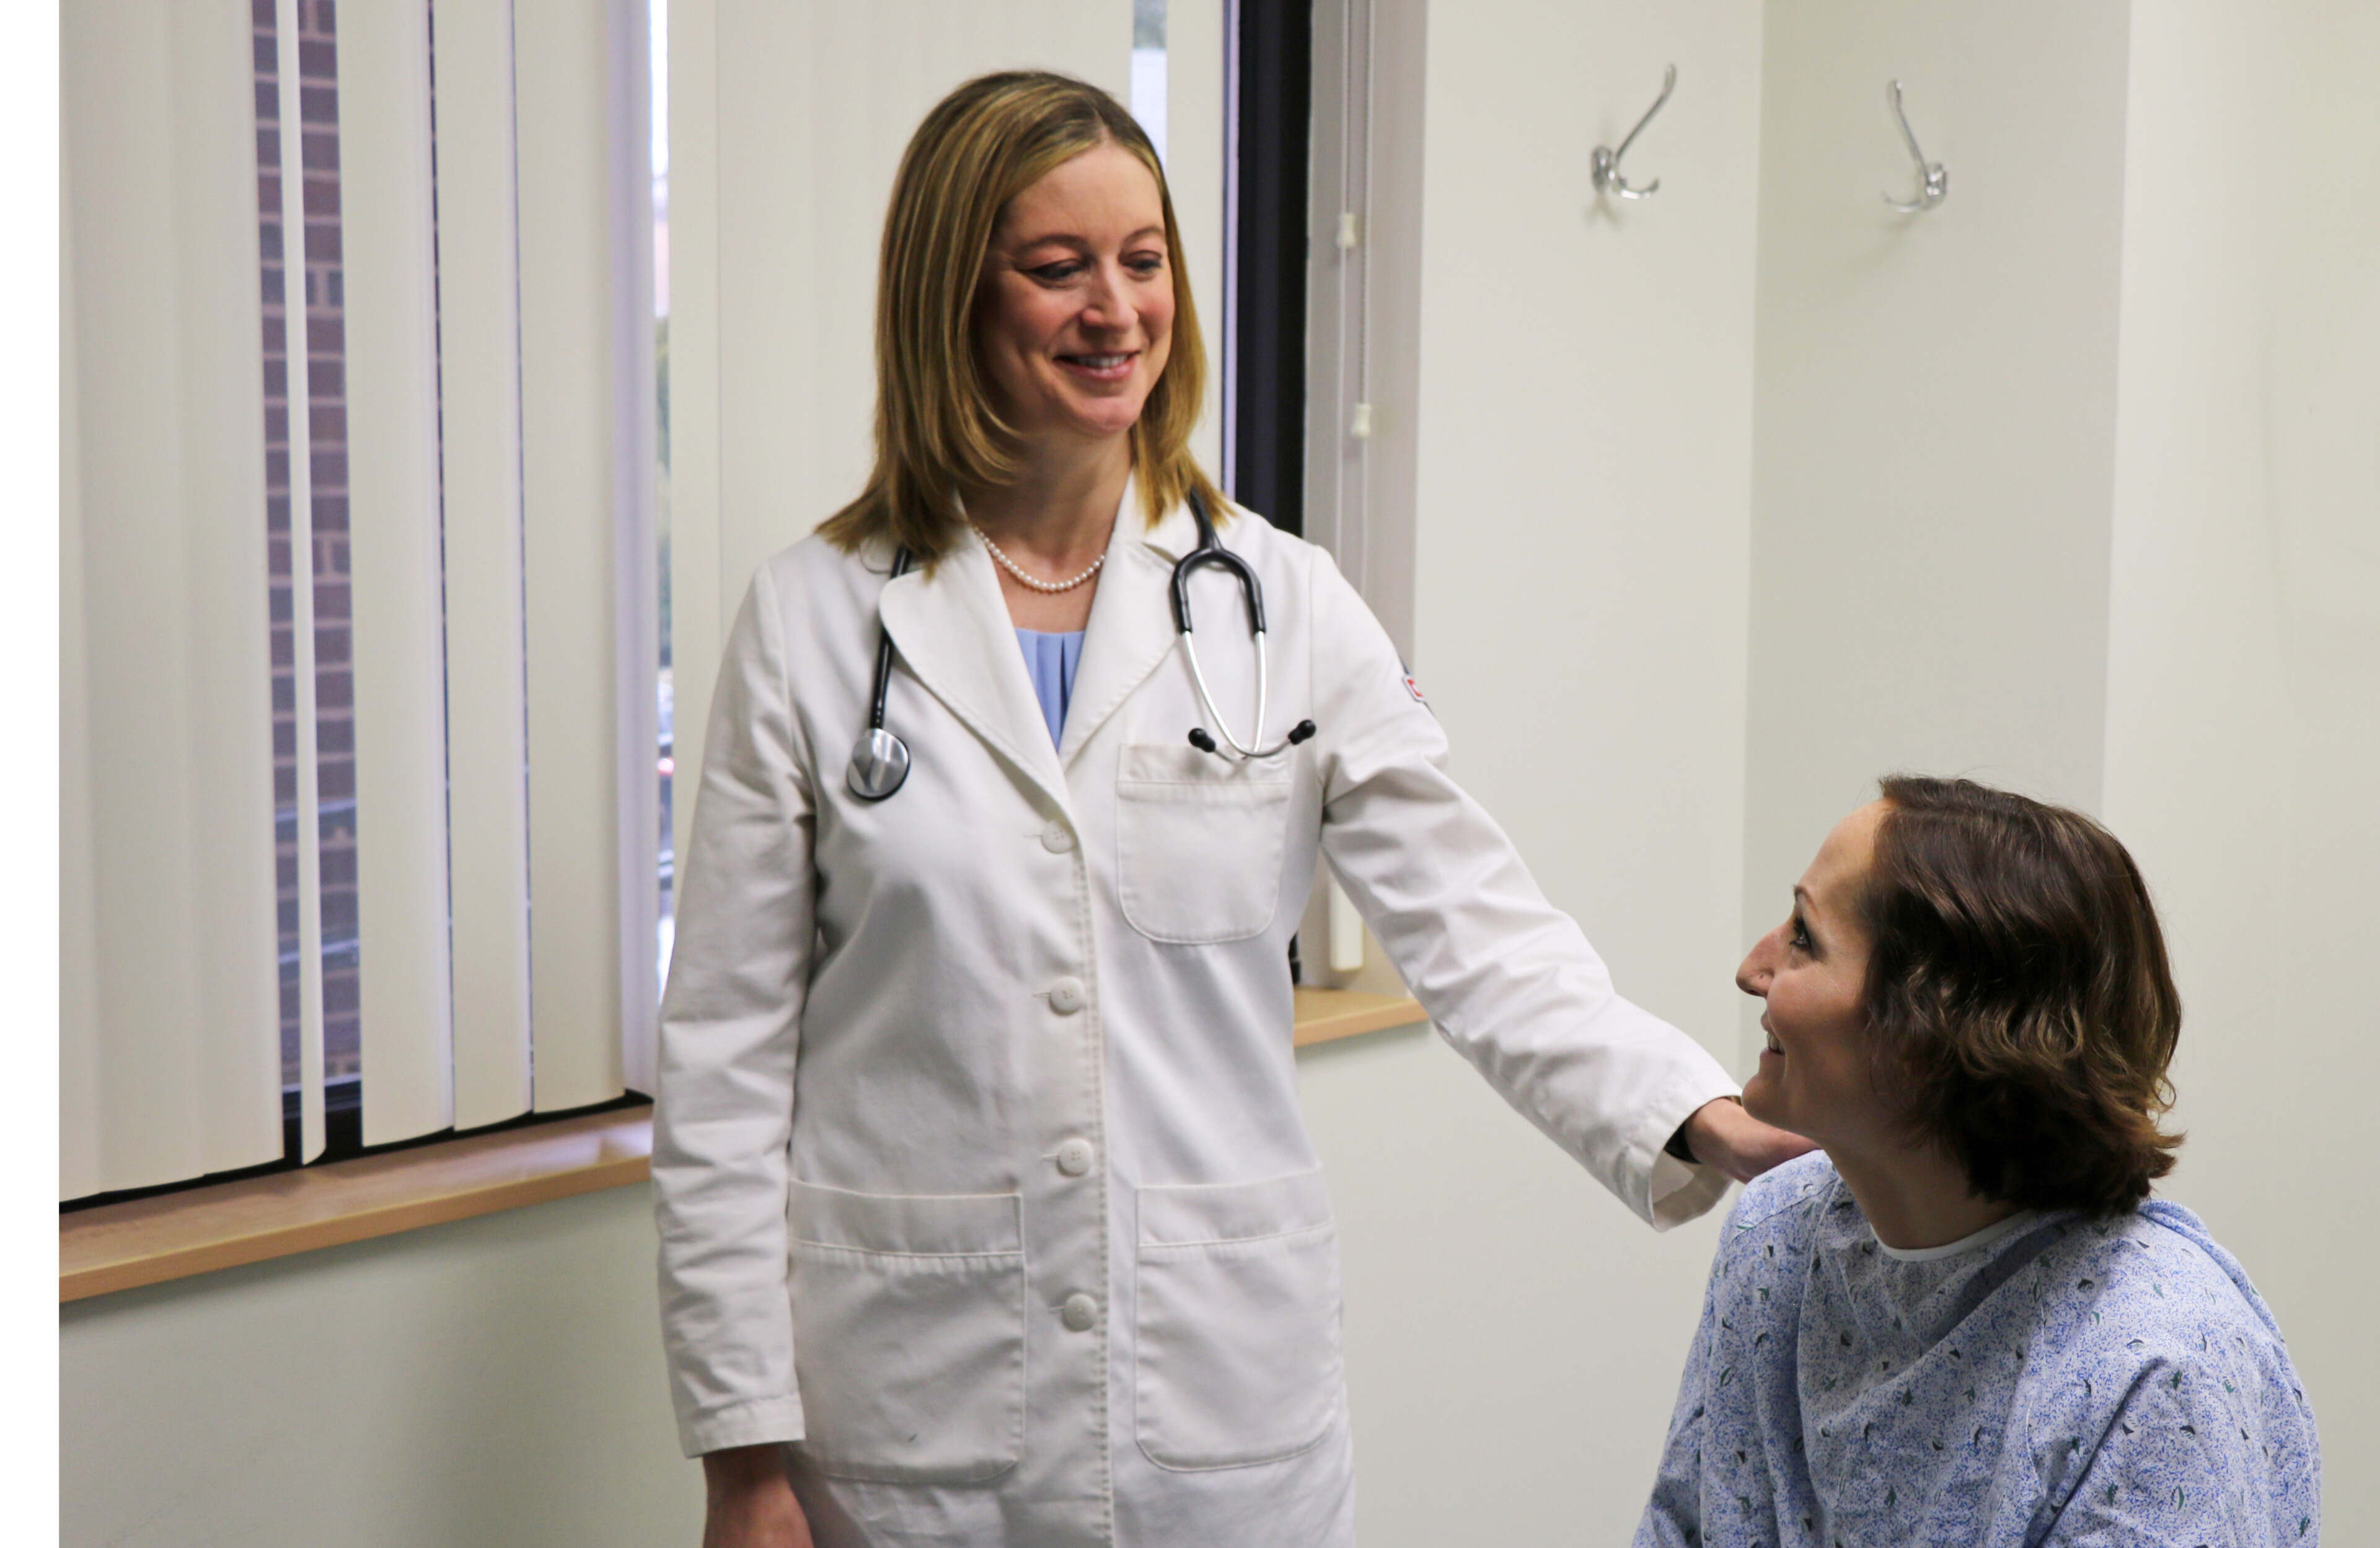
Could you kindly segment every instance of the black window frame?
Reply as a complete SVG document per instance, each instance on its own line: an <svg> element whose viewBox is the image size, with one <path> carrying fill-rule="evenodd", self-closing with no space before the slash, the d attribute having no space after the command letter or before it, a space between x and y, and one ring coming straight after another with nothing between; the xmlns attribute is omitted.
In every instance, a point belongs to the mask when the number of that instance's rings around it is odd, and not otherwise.
<svg viewBox="0 0 2380 1548"><path fill-rule="evenodd" d="M1232 8L1227 84L1231 142L1227 164L1226 406L1223 429L1225 485L1232 498L1291 534L1304 533L1309 166L1312 103L1313 14L1310 0L1240 0Z"/></svg>

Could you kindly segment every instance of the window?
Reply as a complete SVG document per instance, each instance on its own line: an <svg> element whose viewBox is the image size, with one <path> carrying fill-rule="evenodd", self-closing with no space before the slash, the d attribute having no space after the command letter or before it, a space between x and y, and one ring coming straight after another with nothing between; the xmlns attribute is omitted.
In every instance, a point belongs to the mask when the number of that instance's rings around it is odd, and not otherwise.
<svg viewBox="0 0 2380 1548"><path fill-rule="evenodd" d="M1230 263L1225 299L1223 479L1232 496L1292 533L1304 533L1307 250L1307 156L1311 92L1313 15L1309 6L1238 6L1229 79L1232 151L1227 162Z"/></svg>
<svg viewBox="0 0 2380 1548"><path fill-rule="evenodd" d="M67 17L62 76L67 192L65 372L70 402L62 637L72 713L62 738L64 1195L80 1200L608 1103L650 1086L662 803L654 774L668 707L657 700L655 215L646 6L259 0Z"/></svg>

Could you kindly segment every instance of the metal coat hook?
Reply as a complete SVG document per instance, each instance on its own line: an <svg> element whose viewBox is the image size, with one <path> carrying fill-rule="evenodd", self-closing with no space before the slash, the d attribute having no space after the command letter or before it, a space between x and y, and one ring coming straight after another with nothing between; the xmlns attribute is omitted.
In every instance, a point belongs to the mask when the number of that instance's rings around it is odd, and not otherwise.
<svg viewBox="0 0 2380 1548"><path fill-rule="evenodd" d="M1914 202L1900 202L1888 190L1882 197L1891 208L1903 213L1913 213L1934 209L1948 197L1948 171L1944 164L1927 161L1912 130L1903 107L1901 82L1896 79L1889 82L1888 90L1888 102L1921 180L1920 193Z"/></svg>
<svg viewBox="0 0 2380 1548"><path fill-rule="evenodd" d="M1616 150L1599 146L1592 152L1591 165L1594 188L1610 192L1624 200L1643 199L1658 191L1660 185L1658 177L1642 189L1630 188L1620 171L1620 163L1635 139L1669 100L1674 89L1677 76L1676 67L1672 63L1666 69L1664 85L1659 95Z"/></svg>

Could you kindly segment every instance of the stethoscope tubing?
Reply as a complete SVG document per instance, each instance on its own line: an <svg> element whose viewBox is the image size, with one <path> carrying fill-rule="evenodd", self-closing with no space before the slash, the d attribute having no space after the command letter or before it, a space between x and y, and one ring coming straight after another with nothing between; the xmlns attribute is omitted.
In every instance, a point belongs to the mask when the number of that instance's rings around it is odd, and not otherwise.
<svg viewBox="0 0 2380 1548"><path fill-rule="evenodd" d="M885 721L894 652L889 628L880 631L880 647L873 676L869 725L871 729L882 729ZM887 581L900 578L911 567L912 556L906 545L896 546Z"/></svg>
<svg viewBox="0 0 2380 1548"><path fill-rule="evenodd" d="M913 762L905 739L884 727L895 648L889 628L880 628L880 647L874 668L868 723L856 744L846 772L846 785L856 798L871 803L888 798L905 784ZM901 577L910 567L912 557L906 545L896 546L888 580Z"/></svg>
<svg viewBox="0 0 2380 1548"><path fill-rule="evenodd" d="M1197 731L1192 732L1192 744L1246 762L1276 757L1312 734L1310 723L1304 723L1273 747L1262 747L1262 733L1269 713L1269 662L1268 635L1259 581L1244 557L1221 546L1201 499L1194 491L1189 501L1198 529L1199 544L1174 566L1170 589L1174 619L1203 712L1223 738L1223 748L1215 747ZM1202 566L1216 566L1231 571L1242 589L1257 658L1257 693L1256 718L1251 739L1244 743L1234 734L1213 699L1197 656L1188 594L1189 578Z"/></svg>

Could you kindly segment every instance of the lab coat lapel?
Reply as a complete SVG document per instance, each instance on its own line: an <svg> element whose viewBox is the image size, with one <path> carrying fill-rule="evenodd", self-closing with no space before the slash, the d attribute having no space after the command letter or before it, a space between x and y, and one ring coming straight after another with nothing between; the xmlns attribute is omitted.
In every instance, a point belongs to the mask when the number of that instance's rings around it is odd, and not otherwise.
<svg viewBox="0 0 2380 1548"><path fill-rule="evenodd" d="M1155 530L1146 526L1135 488L1128 486L1100 575L1059 750L1060 762L1070 768L1079 751L1173 648L1177 636L1172 619L1169 588L1172 567L1179 556L1196 544L1195 523L1186 505L1179 505Z"/></svg>
<svg viewBox="0 0 2380 1548"><path fill-rule="evenodd" d="M1042 789L1062 810L1071 810L1063 774L1050 737L990 558L971 529L930 575L916 570L888 582L880 600L881 616L901 657L923 686L1002 757Z"/></svg>

